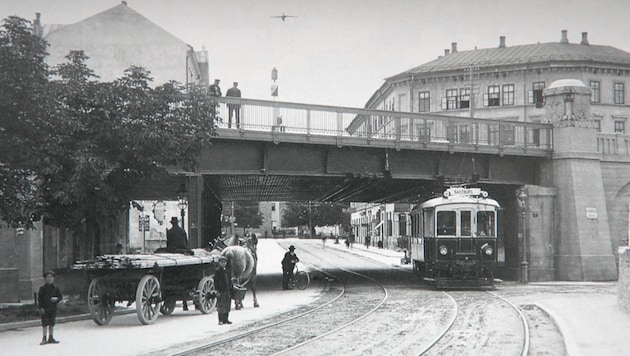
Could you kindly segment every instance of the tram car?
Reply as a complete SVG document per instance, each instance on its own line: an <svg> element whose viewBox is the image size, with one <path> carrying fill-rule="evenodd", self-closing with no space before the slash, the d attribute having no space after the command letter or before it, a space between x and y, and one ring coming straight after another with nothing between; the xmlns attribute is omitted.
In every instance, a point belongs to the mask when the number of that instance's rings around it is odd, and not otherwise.
<svg viewBox="0 0 630 356"><path fill-rule="evenodd" d="M497 232L497 213L500 207L497 201L488 197L487 193L479 188L451 187L445 191L441 197L436 197L423 202L414 208L411 213L412 225L412 235L409 248L414 270L419 272L424 281L439 288L460 287L493 287L495 282L493 275L497 262L498 237Z"/></svg>

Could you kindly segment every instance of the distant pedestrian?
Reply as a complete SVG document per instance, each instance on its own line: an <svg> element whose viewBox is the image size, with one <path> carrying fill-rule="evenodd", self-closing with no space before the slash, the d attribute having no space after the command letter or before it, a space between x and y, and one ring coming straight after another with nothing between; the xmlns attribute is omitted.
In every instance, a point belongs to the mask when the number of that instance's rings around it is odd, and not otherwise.
<svg viewBox="0 0 630 356"><path fill-rule="evenodd" d="M348 249L350 246L350 241L348 236L345 240L345 244Z"/></svg>
<svg viewBox="0 0 630 356"><path fill-rule="evenodd" d="M240 128L240 104L228 104L228 128L231 128L233 115L235 118L235 122L236 128ZM227 90L226 97L232 97L241 98L241 92L238 88L238 82L233 82L233 87Z"/></svg>
<svg viewBox="0 0 630 356"><path fill-rule="evenodd" d="M366 248L370 249L369 248L371 240L371 238L369 234L368 234L365 239L365 242Z"/></svg>
<svg viewBox="0 0 630 356"><path fill-rule="evenodd" d="M325 248L326 240L327 239L325 235L322 234L321 241L322 239L322 247Z"/></svg>
<svg viewBox="0 0 630 356"><path fill-rule="evenodd" d="M219 79L215 79L213 85L212 83L209 87L209 95L215 97L220 97L222 96L222 92L219 85L220 84L220 80Z"/></svg>
<svg viewBox="0 0 630 356"><path fill-rule="evenodd" d="M229 313L231 309L231 297L232 283L230 278L230 274L227 268L227 258L224 256L219 256L219 267L215 273L214 278L215 287L217 295L217 305L218 325L231 324L233 323L229 320Z"/></svg>
<svg viewBox="0 0 630 356"><path fill-rule="evenodd" d="M45 283L44 285L40 287L38 294L38 311L41 316L42 330L42 339L39 345L43 345L48 343L53 344L60 343L53 337L56 321L57 305L63 298L62 294L58 287L54 285L55 274L53 270L49 270L44 273ZM48 331L48 340L46 337Z"/></svg>
<svg viewBox="0 0 630 356"><path fill-rule="evenodd" d="M285 253L284 257L281 263L283 271L283 286L282 284L283 290L293 289L289 284L293 279L293 271L297 262L299 262L299 259L295 253L295 248L292 244L289 248L289 251Z"/></svg>
<svg viewBox="0 0 630 356"><path fill-rule="evenodd" d="M377 244L378 248L381 249L383 248L383 241L382 239L378 241Z"/></svg>

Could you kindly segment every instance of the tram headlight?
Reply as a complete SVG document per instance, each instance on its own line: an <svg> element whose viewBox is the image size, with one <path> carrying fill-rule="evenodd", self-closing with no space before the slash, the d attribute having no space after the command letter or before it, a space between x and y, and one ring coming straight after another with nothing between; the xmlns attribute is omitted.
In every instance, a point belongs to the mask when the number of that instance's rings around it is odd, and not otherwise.
<svg viewBox="0 0 630 356"><path fill-rule="evenodd" d="M493 247L487 243L485 243L485 244L481 246L481 249L485 255L490 256L492 255L494 251L493 252Z"/></svg>
<svg viewBox="0 0 630 356"><path fill-rule="evenodd" d="M439 251L440 255L445 256L448 254L448 248L446 246L442 245L439 247Z"/></svg>

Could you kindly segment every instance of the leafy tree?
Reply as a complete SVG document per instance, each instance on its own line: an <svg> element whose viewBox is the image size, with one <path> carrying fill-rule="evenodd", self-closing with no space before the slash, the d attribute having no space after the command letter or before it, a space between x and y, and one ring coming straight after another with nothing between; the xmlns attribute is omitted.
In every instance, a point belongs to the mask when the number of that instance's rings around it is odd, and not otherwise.
<svg viewBox="0 0 630 356"><path fill-rule="evenodd" d="M41 153L49 148L41 143L51 127L47 114L51 104L48 93L48 66L43 62L46 54L46 42L32 33L30 23L18 17L12 16L3 20L0 34L0 219L11 227L32 226L32 221L38 218L42 210L41 191L38 186L38 172L45 160Z"/></svg>
<svg viewBox="0 0 630 356"><path fill-rule="evenodd" d="M257 228L261 226L263 222L263 217L259 207L259 202L251 201L244 201L240 202L235 202L234 207L234 215L239 226L243 228L243 235L247 228Z"/></svg>
<svg viewBox="0 0 630 356"><path fill-rule="evenodd" d="M66 62L49 70L44 61L46 42L32 34L27 20L11 17L3 22L4 30L0 31L0 180L0 218L12 226L32 226L32 221L42 215L51 225L71 228L74 232L87 237L81 255L94 253L93 242L98 233L98 224L114 221L127 206L133 186L141 182L167 176L167 166L177 166L187 170L195 170L200 151L216 133L217 103L200 88L186 88L173 81L152 89L150 72L140 67L130 67L122 77L112 82L100 82L86 64L88 57L81 51L70 51Z"/></svg>
<svg viewBox="0 0 630 356"><path fill-rule="evenodd" d="M284 210L283 219L283 223L287 226L310 226L312 228L311 235L314 235L314 230L315 226L328 226L339 225L344 226L349 225L350 217L347 212L348 204L325 202L289 202Z"/></svg>

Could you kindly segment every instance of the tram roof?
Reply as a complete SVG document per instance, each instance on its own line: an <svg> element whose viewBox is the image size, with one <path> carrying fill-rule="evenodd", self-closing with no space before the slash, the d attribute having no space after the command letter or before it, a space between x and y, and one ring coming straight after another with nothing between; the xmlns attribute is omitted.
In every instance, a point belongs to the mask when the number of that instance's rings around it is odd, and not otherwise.
<svg viewBox="0 0 630 356"><path fill-rule="evenodd" d="M500 204L496 200L489 198L478 197L468 196L452 196L447 198L443 196L440 197L432 198L418 205L418 208L434 208L438 206L448 205L463 204L472 204L487 205L495 207L500 209Z"/></svg>

